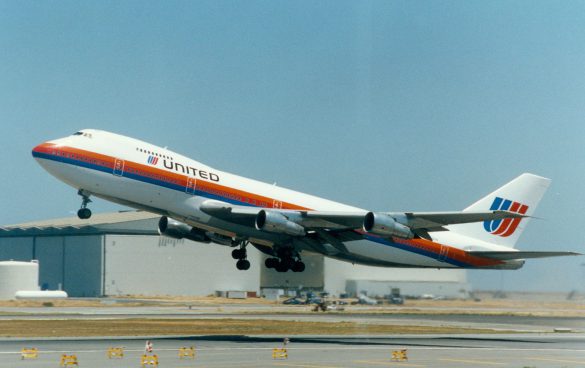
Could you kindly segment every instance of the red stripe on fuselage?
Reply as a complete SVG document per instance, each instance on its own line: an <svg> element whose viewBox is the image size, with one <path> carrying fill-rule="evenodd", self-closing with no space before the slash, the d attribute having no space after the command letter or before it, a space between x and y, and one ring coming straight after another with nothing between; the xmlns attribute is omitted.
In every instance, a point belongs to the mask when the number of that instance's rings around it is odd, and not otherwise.
<svg viewBox="0 0 585 368"><path fill-rule="evenodd" d="M35 152L57 157L62 157L66 159L76 160L114 170L113 169L115 161L113 157L75 148L56 145L51 143L44 143L37 146L32 150Z"/></svg>

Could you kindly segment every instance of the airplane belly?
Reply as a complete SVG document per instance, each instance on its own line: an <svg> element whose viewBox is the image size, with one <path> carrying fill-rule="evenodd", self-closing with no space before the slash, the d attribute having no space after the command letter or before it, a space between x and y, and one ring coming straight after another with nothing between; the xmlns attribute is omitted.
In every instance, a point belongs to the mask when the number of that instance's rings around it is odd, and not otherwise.
<svg viewBox="0 0 585 368"><path fill-rule="evenodd" d="M93 170L91 170L77 166L47 159L37 158L37 161L45 170L58 179L77 189L83 188L85 186L96 186L93 182Z"/></svg>

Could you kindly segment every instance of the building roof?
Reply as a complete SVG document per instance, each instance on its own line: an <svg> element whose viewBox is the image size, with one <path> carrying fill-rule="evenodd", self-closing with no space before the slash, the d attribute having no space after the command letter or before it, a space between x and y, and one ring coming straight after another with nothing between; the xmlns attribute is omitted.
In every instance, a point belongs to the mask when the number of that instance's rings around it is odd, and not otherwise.
<svg viewBox="0 0 585 368"><path fill-rule="evenodd" d="M108 234L151 235L158 235L158 221L161 216L149 212L141 211L121 211L121 212L93 214L91 218L84 220L74 217L44 220L13 225L0 226L0 237L50 236L77 235Z"/></svg>

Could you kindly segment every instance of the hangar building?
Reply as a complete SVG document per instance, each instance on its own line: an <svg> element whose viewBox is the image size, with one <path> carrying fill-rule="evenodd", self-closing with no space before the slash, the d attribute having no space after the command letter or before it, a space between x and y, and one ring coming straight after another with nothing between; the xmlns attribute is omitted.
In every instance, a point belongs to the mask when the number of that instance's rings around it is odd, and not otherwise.
<svg viewBox="0 0 585 368"><path fill-rule="evenodd" d="M88 220L81 220L76 217L50 220L0 227L0 260L30 261L39 260L39 283L42 289L64 289L71 297L87 297L137 295L209 295L221 291L239 291L262 292L268 289L300 290L305 289L324 291L337 295L343 293L356 294L364 292L371 295L389 295L392 288L399 288L404 295L417 295L428 294L460 298L468 297L469 287L464 270L407 269L368 267L334 260L317 254L303 253L303 259L308 269L302 273L279 273L263 266L265 256L253 247L248 247L248 258L252 264L248 271L237 270L229 247L161 237L157 231L158 215L141 211L124 211L115 213L95 214Z"/></svg>

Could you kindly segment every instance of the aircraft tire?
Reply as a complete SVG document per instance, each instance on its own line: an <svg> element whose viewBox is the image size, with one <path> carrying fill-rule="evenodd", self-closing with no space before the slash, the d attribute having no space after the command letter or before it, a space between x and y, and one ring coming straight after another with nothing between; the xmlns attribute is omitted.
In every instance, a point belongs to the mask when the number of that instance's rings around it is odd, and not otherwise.
<svg viewBox="0 0 585 368"><path fill-rule="evenodd" d="M296 261L292 266L291 268L293 272L303 272L305 269L305 265L304 263L300 261Z"/></svg>
<svg viewBox="0 0 585 368"><path fill-rule="evenodd" d="M250 267L250 263L249 261L244 259L240 259L236 264L237 269L240 270L248 270Z"/></svg>
<svg viewBox="0 0 585 368"><path fill-rule="evenodd" d="M265 261L265 266L270 269L272 268L276 268L277 263L278 265L278 260L275 258L267 258Z"/></svg>
<svg viewBox="0 0 585 368"><path fill-rule="evenodd" d="M233 249L231 254L233 259L238 259L238 260L243 258L242 255L242 250L238 248L234 249Z"/></svg>
<svg viewBox="0 0 585 368"><path fill-rule="evenodd" d="M80 219L88 219L91 217L92 213L90 209L88 208L82 208L78 210L77 214Z"/></svg>
<svg viewBox="0 0 585 368"><path fill-rule="evenodd" d="M279 261L275 267L275 270L278 272L287 272L289 268L287 263L280 261L280 263Z"/></svg>

